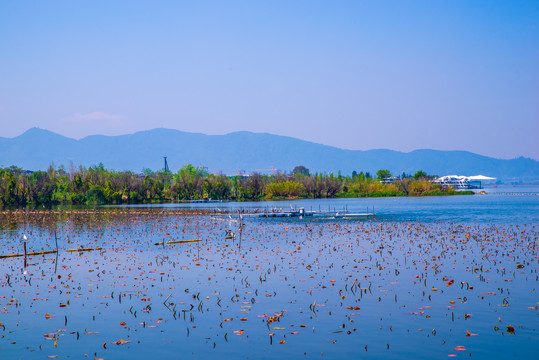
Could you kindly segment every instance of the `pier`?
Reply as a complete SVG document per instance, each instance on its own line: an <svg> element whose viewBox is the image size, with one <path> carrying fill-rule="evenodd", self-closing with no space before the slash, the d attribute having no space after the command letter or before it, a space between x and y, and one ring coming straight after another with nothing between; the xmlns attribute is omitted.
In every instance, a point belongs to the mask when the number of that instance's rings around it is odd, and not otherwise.
<svg viewBox="0 0 539 360"><path fill-rule="evenodd" d="M257 209L254 211L248 212L244 210L239 210L237 213L243 217L278 218L313 218L336 219L341 219L364 218L375 217L374 207L370 212L368 207L364 213L351 213L345 206L341 209L333 208L330 207L326 210L321 209L315 210L312 209L308 210L303 207L298 208L291 205L289 209L277 208L278 207L273 208Z"/></svg>

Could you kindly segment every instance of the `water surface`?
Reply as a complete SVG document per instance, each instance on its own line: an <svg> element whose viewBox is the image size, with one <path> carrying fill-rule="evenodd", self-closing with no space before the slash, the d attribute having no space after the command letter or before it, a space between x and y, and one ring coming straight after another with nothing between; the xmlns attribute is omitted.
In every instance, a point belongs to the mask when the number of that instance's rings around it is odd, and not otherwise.
<svg viewBox="0 0 539 360"><path fill-rule="evenodd" d="M317 220L244 218L245 226L240 236L238 221L202 210L278 207L288 207L290 202L163 205L63 211L10 212L1 214L0 254L22 252L21 237L28 236L28 250L55 249L55 233L59 246L59 254L22 258L0 259L1 286L0 291L0 357L10 359L76 358L91 357L110 359L181 358L377 358L399 359L532 357L539 351L537 282L538 196L477 195L473 196L300 201L291 204L298 207L343 208L355 212L375 210L377 217L367 220ZM201 239L202 242L154 246L154 242ZM103 250L67 254L65 249L84 247ZM235 238L225 239L227 229L235 234Z"/></svg>

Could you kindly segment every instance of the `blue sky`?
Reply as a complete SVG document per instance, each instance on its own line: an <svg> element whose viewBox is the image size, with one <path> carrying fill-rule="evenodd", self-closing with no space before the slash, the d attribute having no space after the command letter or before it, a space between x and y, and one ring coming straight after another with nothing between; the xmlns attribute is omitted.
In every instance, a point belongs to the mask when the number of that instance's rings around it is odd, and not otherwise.
<svg viewBox="0 0 539 360"><path fill-rule="evenodd" d="M539 158L539 1L274 1L5 1L0 3L0 137L14 137L35 126L77 138L92 134L116 135L159 127L211 134L221 134L243 130L291 136L343 148L362 150L383 148L406 151L417 149L466 150L500 158L525 157Z"/></svg>

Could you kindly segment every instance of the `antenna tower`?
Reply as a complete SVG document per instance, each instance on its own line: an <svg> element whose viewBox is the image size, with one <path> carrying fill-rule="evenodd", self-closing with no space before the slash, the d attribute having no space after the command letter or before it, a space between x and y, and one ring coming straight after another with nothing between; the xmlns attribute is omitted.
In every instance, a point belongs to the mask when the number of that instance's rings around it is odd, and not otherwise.
<svg viewBox="0 0 539 360"><path fill-rule="evenodd" d="M170 171L168 165L167 161L167 157L166 156L162 157L164 158L164 170L165 172L169 172Z"/></svg>

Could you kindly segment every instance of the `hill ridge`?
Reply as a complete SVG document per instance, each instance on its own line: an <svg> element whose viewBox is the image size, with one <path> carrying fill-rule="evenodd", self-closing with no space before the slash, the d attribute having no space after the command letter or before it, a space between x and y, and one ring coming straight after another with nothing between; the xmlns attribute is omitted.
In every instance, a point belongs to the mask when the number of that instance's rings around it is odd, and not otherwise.
<svg viewBox="0 0 539 360"><path fill-rule="evenodd" d="M151 129L117 136L91 135L78 140L61 135L45 129L32 128L13 138L0 138L0 167L14 165L30 170L45 170L52 162L56 166L82 165L86 167L102 163L109 169L139 172L144 168L156 170L163 167L163 156L167 156L169 165L175 170L188 163L205 166L210 170L227 174L237 173L238 169L251 171L275 168L289 172L297 165L304 165L313 172L341 172L348 175L354 171L375 172L380 169L389 169L393 174L414 173L419 170L438 175L456 174L471 175L480 174L495 177L504 182L527 182L539 180L539 162L522 156L514 159L498 159L462 150L445 151L429 149L418 149L406 152L385 149L357 150L344 149L333 146L320 144L293 137L246 131L237 131L222 135L209 135L162 128Z"/></svg>

